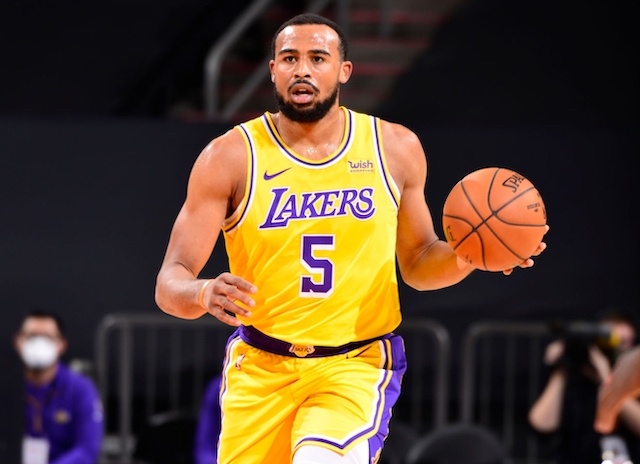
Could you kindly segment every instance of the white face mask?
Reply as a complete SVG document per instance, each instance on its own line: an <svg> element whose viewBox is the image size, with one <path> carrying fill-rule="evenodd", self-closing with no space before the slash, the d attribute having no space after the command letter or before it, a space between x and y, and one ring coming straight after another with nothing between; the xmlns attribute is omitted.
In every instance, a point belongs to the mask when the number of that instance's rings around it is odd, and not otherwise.
<svg viewBox="0 0 640 464"><path fill-rule="evenodd" d="M36 369L44 369L50 367L57 361L58 353L57 347L54 341L47 337L41 336L34 336L25 341L22 346L21 352L21 356L24 362L28 367Z"/></svg>

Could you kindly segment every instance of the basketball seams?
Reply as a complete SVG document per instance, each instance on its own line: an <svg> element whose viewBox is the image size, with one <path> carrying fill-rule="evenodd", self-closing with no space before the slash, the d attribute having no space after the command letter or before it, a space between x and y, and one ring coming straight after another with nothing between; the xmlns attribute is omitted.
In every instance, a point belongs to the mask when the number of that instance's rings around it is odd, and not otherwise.
<svg viewBox="0 0 640 464"><path fill-rule="evenodd" d="M521 256L512 249L505 241L491 226L487 221L493 217L498 221L504 224L514 226L528 226L541 227L538 225L529 225L518 223L513 223L505 220L498 215L500 211L520 198L528 192L536 189L533 185L530 187L519 193L496 209L495 210L491 203L491 194L498 174L501 170L501 167L494 170L487 192L487 204L491 213L478 227L484 224L487 228L503 247L514 256L521 261L523 261L527 258ZM482 257L484 268L486 268L484 243L480 234L479 235L482 251ZM469 202L474 208L475 211L478 212L468 195L466 195Z"/></svg>
<svg viewBox="0 0 640 464"><path fill-rule="evenodd" d="M543 227L545 224L529 224L513 222L508 221L502 218L498 215L500 211L514 202L527 193L531 191L535 191L536 189L533 185L524 191L515 196L497 209L494 210L489 201L489 207L492 213L490 217L495 216L497 220L503 223L508 225L519 226L524 226ZM490 190L489 193L490 196Z"/></svg>
<svg viewBox="0 0 640 464"><path fill-rule="evenodd" d="M496 271L512 267L524 261L529 255L528 245L537 234L541 233L547 222L540 223L538 218L541 210L545 222L544 204L537 189L528 179L514 171L497 167L475 171L459 181L447 197L443 214L446 238L452 248L459 256L479 269ZM532 206L539 208L534 211L530 210ZM507 191L501 186L513 188ZM502 201L499 207L494 206Z"/></svg>
<svg viewBox="0 0 640 464"><path fill-rule="evenodd" d="M461 217L450 215L444 215L445 217L462 221L469 225L471 227L471 231L458 240L456 245L452 247L454 251L463 244L468 238L474 234L476 234L480 243L482 264L484 269L487 270L487 266L485 256L485 250L484 241L482 235L478 233L478 228L484 225L499 242L508 251L514 256L522 261L526 259L518 255L492 228L484 219L478 226L473 226L469 221Z"/></svg>
<svg viewBox="0 0 640 464"><path fill-rule="evenodd" d="M479 240L480 244L483 266L486 270L485 253L485 248L483 239L481 235L477 232L479 227L486 223L487 218L483 218L482 216L465 187L464 182L460 182L460 186L469 204L477 215L481 221L477 226L473 226L470 222L469 224L472 228L470 232L462 239L454 249L454 250L459 246L464 243L467 238L474 234L476 234ZM492 214L489 218L494 214Z"/></svg>
<svg viewBox="0 0 640 464"><path fill-rule="evenodd" d="M444 214L443 217L459 220L467 224L471 227L471 231L465 235L460 239L456 241L460 242L458 243L454 246L453 247L454 250L458 248L466 239L474 233L476 232L476 227L471 224L468 220L462 217L452 215Z"/></svg>

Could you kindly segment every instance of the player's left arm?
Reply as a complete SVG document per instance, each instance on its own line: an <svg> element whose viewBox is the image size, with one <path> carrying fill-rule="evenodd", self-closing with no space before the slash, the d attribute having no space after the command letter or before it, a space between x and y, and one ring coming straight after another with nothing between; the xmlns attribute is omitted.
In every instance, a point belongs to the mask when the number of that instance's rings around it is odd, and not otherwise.
<svg viewBox="0 0 640 464"><path fill-rule="evenodd" d="M447 287L458 283L471 273L474 268L456 256L446 241L440 239L435 232L432 216L425 197L425 190L427 174L427 164L426 155L421 143L416 134L402 125L382 121L382 136L385 153L391 173L401 193L401 198L398 216L397 253L401 275L406 284L420 290L429 290ZM533 266L534 259L528 258L517 267L525 268ZM542 241L532 256L538 256L547 246ZM502 272L508 276L514 269L507 269Z"/></svg>
<svg viewBox="0 0 640 464"><path fill-rule="evenodd" d="M470 274L473 268L457 257L449 245L438 237L425 196L427 169L426 155L416 134L401 125L382 121L381 128L385 155L392 175L400 191L401 195L398 217L396 252L401 275L405 283L419 290L429 290L442 288L456 284Z"/></svg>

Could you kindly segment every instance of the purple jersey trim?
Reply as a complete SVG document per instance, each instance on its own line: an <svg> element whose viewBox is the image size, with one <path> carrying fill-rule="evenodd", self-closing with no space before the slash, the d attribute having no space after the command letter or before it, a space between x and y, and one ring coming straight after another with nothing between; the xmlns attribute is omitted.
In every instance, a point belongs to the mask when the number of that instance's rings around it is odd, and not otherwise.
<svg viewBox="0 0 640 464"><path fill-rule="evenodd" d="M345 153L350 146L353 137L354 125L353 116L350 110L346 110L345 115L346 113L348 119L346 140L339 152L335 155L321 162L313 162L307 161L293 152L286 146L285 146L280 137L274 129L266 112L263 116L264 123L272 138L284 153L297 163L311 167L320 167L334 163L339 158Z"/></svg>
<svg viewBox="0 0 640 464"><path fill-rule="evenodd" d="M396 208L400 208L398 202L393 192L393 189L389 180L387 171L384 168L385 165L383 161L382 152L381 135L379 131L378 122L377 118L373 117L372 119L373 123L374 135L374 143L376 150L376 154L378 158L380 165L382 173L382 177L390 197L391 197L396 207Z"/></svg>
<svg viewBox="0 0 640 464"><path fill-rule="evenodd" d="M241 223L249 208L253 195L255 180L255 174L254 173L256 165L255 151L252 139L243 124L238 126L244 133L249 145L251 162L248 168L248 175L249 189L245 204L240 215L232 225L223 230L228 233L238 226Z"/></svg>

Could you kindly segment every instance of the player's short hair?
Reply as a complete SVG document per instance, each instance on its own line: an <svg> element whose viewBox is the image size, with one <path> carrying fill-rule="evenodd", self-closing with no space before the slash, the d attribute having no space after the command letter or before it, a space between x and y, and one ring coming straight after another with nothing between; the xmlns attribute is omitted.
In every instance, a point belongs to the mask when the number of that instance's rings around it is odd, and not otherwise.
<svg viewBox="0 0 640 464"><path fill-rule="evenodd" d="M54 320L61 335L64 339L66 336L66 331L64 323L60 316L56 313L50 310L38 307L30 310L24 317L20 326L20 330L27 319L32 318L43 318L50 319Z"/></svg>
<svg viewBox="0 0 640 464"><path fill-rule="evenodd" d="M275 57L275 44L278 36L287 26L308 25L325 25L333 29L337 34L339 38L339 49L341 61L346 61L348 54L348 42L345 34L341 27L337 23L317 14L311 13L303 13L292 18L282 24L275 33L272 39L271 50L272 48L272 56Z"/></svg>

